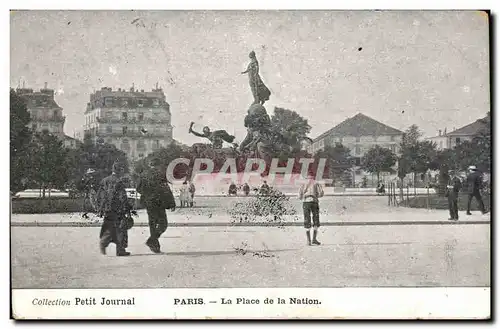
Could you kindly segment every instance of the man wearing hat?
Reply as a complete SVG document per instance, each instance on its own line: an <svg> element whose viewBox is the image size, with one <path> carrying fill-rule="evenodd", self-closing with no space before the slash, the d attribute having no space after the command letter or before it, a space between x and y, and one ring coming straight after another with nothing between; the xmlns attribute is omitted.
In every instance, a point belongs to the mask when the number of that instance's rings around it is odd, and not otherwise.
<svg viewBox="0 0 500 329"><path fill-rule="evenodd" d="M148 164L149 167L140 175L137 190L141 195L141 200L146 208L147 212L150 231L150 236L145 243L153 253L161 253L161 246L159 240L160 236L166 231L168 224L167 220L166 209L171 209L173 212L176 208L175 199L166 179L166 173L160 171L160 162L156 159L151 159Z"/></svg>
<svg viewBox="0 0 500 329"><path fill-rule="evenodd" d="M458 198L459 192L462 186L461 180L460 179L453 170L450 170L449 173L450 180L447 186L446 194L448 198L448 201L450 216L449 220L459 220L458 211Z"/></svg>
<svg viewBox="0 0 500 329"><path fill-rule="evenodd" d="M482 177L481 173L477 170L476 166L473 165L468 167L469 173L467 179L468 200L467 209L467 215L471 215L470 209L471 207L472 198L475 197L479 204L480 211L484 214L488 213L487 212L484 205L481 194L480 195L480 190L483 184Z"/></svg>
<svg viewBox="0 0 500 329"><path fill-rule="evenodd" d="M116 243L116 256L128 256L131 254L126 251L128 244L128 234L127 230L131 228L129 219L130 215L131 206L128 200L123 179L123 175L125 172L125 166L120 162L113 163L113 170L111 175L103 179L100 185L98 196L98 213L104 218L100 234L100 250L102 254L106 254L106 249L110 243Z"/></svg>

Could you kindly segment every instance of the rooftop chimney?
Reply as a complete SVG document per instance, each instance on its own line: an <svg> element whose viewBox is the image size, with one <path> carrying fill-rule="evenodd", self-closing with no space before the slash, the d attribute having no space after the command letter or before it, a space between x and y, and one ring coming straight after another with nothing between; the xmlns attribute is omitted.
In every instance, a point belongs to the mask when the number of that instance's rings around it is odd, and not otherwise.
<svg viewBox="0 0 500 329"><path fill-rule="evenodd" d="M47 89L48 84L46 81L44 84L44 89Z"/></svg>
<svg viewBox="0 0 500 329"><path fill-rule="evenodd" d="M145 92L144 91L144 89L141 89L141 93Z"/></svg>
<svg viewBox="0 0 500 329"><path fill-rule="evenodd" d="M441 136L442 135L442 131L440 129L439 131L439 135L437 136Z"/></svg>

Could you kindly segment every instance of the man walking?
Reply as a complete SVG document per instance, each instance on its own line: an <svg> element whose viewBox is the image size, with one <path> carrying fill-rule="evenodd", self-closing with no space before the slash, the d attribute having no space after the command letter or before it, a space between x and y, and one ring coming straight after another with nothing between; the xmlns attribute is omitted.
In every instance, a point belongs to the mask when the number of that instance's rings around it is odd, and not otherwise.
<svg viewBox="0 0 500 329"><path fill-rule="evenodd" d="M100 250L102 254L106 254L106 249L111 242L116 243L116 256L128 256L131 254L126 251L128 244L128 230L133 224L133 220L131 220L130 207L122 177L124 173L124 165L116 161L113 165L112 174L102 180L99 188L98 197L98 211L100 216L104 218L100 233Z"/></svg>
<svg viewBox="0 0 500 329"><path fill-rule="evenodd" d="M483 184L482 177L481 173L477 170L476 166L471 166L467 169L469 169L469 173L467 177L468 202L467 207L467 215L471 215L470 211L471 207L472 198L475 197L479 204L480 211L484 214L488 213L486 212L484 204L480 192Z"/></svg>
<svg viewBox="0 0 500 329"><path fill-rule="evenodd" d="M449 172L450 180L446 192L446 196L448 197L448 201L450 216L449 220L459 220L458 211L458 197L462 184L460 179L455 173L455 172L450 170Z"/></svg>
<svg viewBox="0 0 500 329"><path fill-rule="evenodd" d="M154 160L149 162L149 168L147 169L140 175L137 190L141 195L141 200L146 208L147 212L150 231L150 236L145 243L153 253L161 253L161 246L158 238L166 231L168 224L165 209L175 210L175 199L166 179L166 175L161 173L158 162Z"/></svg>
<svg viewBox="0 0 500 329"><path fill-rule="evenodd" d="M320 243L317 239L318 228L320 227L319 210L319 198L323 197L324 192L320 184L315 181L313 174L309 174L306 182L300 187L299 192L299 199L303 201L304 222L304 226L306 229L307 241L308 245L320 245ZM311 214L312 212L313 226L313 238L311 243L310 231L311 227Z"/></svg>

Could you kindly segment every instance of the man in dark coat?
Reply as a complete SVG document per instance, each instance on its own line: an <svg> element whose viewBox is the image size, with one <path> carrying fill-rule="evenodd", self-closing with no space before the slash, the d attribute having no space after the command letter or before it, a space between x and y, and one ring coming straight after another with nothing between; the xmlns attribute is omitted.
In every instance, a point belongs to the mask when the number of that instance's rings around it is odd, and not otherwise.
<svg viewBox="0 0 500 329"><path fill-rule="evenodd" d="M147 212L150 231L150 235L145 244L155 253L161 253L161 246L158 238L166 231L168 224L165 209L170 209L174 211L176 206L175 199L166 179L166 174L161 172L157 161L153 160L149 162L149 167L140 175L137 190L141 195L141 200L146 208Z"/></svg>
<svg viewBox="0 0 500 329"><path fill-rule="evenodd" d="M131 208L127 196L124 183L122 179L124 172L124 165L116 161L113 165L113 171L111 175L103 179L100 185L98 193L98 212L100 216L104 218L100 234L100 250L102 254L106 254L106 249L110 243L116 243L116 256L128 256L131 254L126 251L128 244L128 232L131 215L130 212Z"/></svg>
<svg viewBox="0 0 500 329"><path fill-rule="evenodd" d="M449 182L447 186L446 195L448 197L448 201L450 216L449 220L459 220L458 211L458 197L460 190L462 187L462 183L459 177L455 173L454 171L450 171L449 174L450 178Z"/></svg>
<svg viewBox="0 0 500 329"><path fill-rule="evenodd" d="M480 211L484 214L488 213L486 212L484 204L481 195L480 191L483 184L482 177L481 173L477 170L476 166L469 166L469 173L467 177L467 186L468 198L467 211L467 215L471 215L470 211L472 199L475 197L479 204Z"/></svg>

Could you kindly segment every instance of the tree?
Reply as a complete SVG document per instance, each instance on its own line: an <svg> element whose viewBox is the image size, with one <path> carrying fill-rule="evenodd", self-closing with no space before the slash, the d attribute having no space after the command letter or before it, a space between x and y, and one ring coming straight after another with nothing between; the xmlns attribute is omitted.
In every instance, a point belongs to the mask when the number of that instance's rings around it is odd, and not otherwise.
<svg viewBox="0 0 500 329"><path fill-rule="evenodd" d="M432 162L436 152L436 145L434 142L426 141L417 141L414 145L410 146L407 150L408 154L405 155L408 161L408 169L413 173L413 177L414 185L416 184L416 180L417 174L425 172L432 167Z"/></svg>
<svg viewBox="0 0 500 329"><path fill-rule="evenodd" d="M178 144L172 143L166 147L157 150L150 154L145 158L136 162L134 173L133 174L135 181L146 167L147 168L149 162L154 161L158 164L161 171L166 173L167 168L170 162L171 162L175 159L184 157L189 159L190 157ZM174 172L174 177L179 178L185 176L187 176L190 171L189 168L183 165L177 165ZM191 165L193 162L191 160Z"/></svg>
<svg viewBox="0 0 500 329"><path fill-rule="evenodd" d="M491 119L490 112L488 112L486 118L478 120L483 124L477 135L473 139L472 141L475 148L475 153L477 165L479 169L486 172L491 172Z"/></svg>
<svg viewBox="0 0 500 329"><path fill-rule="evenodd" d="M334 146L327 145L324 149L316 153L314 157L317 160L323 158L327 161L325 169L329 177L334 185L339 180L349 185L345 180L346 177L351 177L351 181L352 179L351 175L346 176L345 173L350 171L352 167L352 158L350 154L350 150L344 146L340 143L336 143Z"/></svg>
<svg viewBox="0 0 500 329"><path fill-rule="evenodd" d="M69 150L68 159L68 165L71 169L70 178L70 184L77 187L79 189L81 189L80 183L83 176L88 169L94 169L96 172L96 178L99 181L112 173L112 166L115 161L119 161L125 164L125 172L130 171L126 154L111 144L102 143L94 144L90 138L86 136L83 143L76 150Z"/></svg>
<svg viewBox="0 0 500 329"><path fill-rule="evenodd" d="M401 141L402 146L406 145L407 146L411 146L417 143L422 136L422 132L420 130L417 125L413 124L407 129L403 135L402 142Z"/></svg>
<svg viewBox="0 0 500 329"><path fill-rule="evenodd" d="M391 172L392 168L395 164L397 159L395 154L391 150L387 148L383 148L377 145L373 147L363 156L361 168L366 171L377 175L377 181L379 181L380 172Z"/></svg>
<svg viewBox="0 0 500 329"><path fill-rule="evenodd" d="M415 168L420 168L421 163L415 160L419 153L419 139L421 138L422 134L417 125L413 124L404 132L403 137L400 144L400 155L398 159L398 176L400 179L400 190L401 196L403 193L403 181L407 174L413 172L415 181L416 174L414 171Z"/></svg>
<svg viewBox="0 0 500 329"><path fill-rule="evenodd" d="M271 118L272 129L283 136L293 151L295 152L301 149L301 141L305 139L311 130L311 126L309 125L307 120L294 111L277 107L275 107L274 112Z"/></svg>
<svg viewBox="0 0 500 329"><path fill-rule="evenodd" d="M13 194L26 188L28 183L25 172L30 163L26 160L28 155L28 150L32 134L28 126L30 120L30 116L25 103L15 92L13 89L10 89L10 190Z"/></svg>
<svg viewBox="0 0 500 329"><path fill-rule="evenodd" d="M439 170L438 181L438 195L444 196L448 182L449 178L448 171L451 169L457 169L458 163L456 158L456 154L455 150L451 149L443 149L435 152L434 158L432 160L430 164L430 169Z"/></svg>
<svg viewBox="0 0 500 329"><path fill-rule="evenodd" d="M43 192L41 197L45 197L45 190L54 188L63 189L69 178L70 170L67 165L68 150L64 146L61 140L47 132L35 133L34 137L29 147L29 154L28 158L30 165L30 170L25 172L31 180L41 188Z"/></svg>

